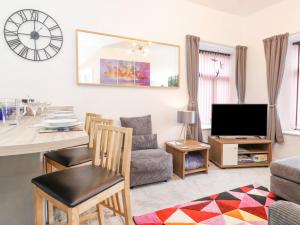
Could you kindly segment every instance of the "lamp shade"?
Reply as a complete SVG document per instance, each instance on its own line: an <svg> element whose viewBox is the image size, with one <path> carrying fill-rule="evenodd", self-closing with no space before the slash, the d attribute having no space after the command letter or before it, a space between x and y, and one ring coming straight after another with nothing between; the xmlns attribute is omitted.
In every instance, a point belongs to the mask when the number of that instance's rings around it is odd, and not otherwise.
<svg viewBox="0 0 300 225"><path fill-rule="evenodd" d="M177 111L177 121L178 123L189 124L194 124L195 122L195 111Z"/></svg>

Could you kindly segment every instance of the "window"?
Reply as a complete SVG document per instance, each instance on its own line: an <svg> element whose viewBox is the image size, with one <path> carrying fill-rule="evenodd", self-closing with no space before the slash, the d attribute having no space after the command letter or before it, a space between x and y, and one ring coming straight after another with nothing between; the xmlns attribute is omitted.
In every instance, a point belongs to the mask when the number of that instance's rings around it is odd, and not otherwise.
<svg viewBox="0 0 300 225"><path fill-rule="evenodd" d="M300 49L299 45L292 44L300 39L296 40L290 40L287 55L285 69L281 87L278 99L278 104L277 102L278 108L279 116L281 124L283 130L300 130L300 76L299 71L300 65L299 63L300 59L299 57Z"/></svg>
<svg viewBox="0 0 300 225"><path fill-rule="evenodd" d="M235 102L236 97L233 97L235 92L235 88L233 80L232 58L230 54L218 53L216 52L200 50L199 63L199 91L198 95L199 107L200 116L203 127L211 127L211 114L212 104L217 103L231 103Z"/></svg>

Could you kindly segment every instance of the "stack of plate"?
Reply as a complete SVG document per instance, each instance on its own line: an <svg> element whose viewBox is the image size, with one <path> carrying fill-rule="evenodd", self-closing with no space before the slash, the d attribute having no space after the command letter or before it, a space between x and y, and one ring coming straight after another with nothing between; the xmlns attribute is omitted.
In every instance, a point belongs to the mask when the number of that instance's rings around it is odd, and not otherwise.
<svg viewBox="0 0 300 225"><path fill-rule="evenodd" d="M62 119L56 118L58 119L47 119L43 122L42 127L46 128L47 129L66 129L78 126L79 125L81 125L81 122L76 119L72 118L68 119L64 118Z"/></svg>
<svg viewBox="0 0 300 225"><path fill-rule="evenodd" d="M67 112L62 111L58 112L52 113L47 116L48 119L72 119L76 118L75 114L72 112Z"/></svg>

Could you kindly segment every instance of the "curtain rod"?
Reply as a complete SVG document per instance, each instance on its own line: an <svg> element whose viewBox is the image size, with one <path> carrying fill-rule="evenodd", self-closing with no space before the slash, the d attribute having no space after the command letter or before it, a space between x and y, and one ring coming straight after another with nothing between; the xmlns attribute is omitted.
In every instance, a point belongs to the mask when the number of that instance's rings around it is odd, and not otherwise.
<svg viewBox="0 0 300 225"><path fill-rule="evenodd" d="M231 54L227 53L220 52L207 50L201 50L200 48L199 53L203 52L204 53L210 53L222 55L227 56L231 56Z"/></svg>
<svg viewBox="0 0 300 225"><path fill-rule="evenodd" d="M291 43L294 45L300 45L300 41L298 41L296 42Z"/></svg>
<svg viewBox="0 0 300 225"><path fill-rule="evenodd" d="M225 45L227 44L222 44L214 42L202 40L200 38L200 46L202 41L203 42L209 44L220 46L230 48L235 48L235 46Z"/></svg>

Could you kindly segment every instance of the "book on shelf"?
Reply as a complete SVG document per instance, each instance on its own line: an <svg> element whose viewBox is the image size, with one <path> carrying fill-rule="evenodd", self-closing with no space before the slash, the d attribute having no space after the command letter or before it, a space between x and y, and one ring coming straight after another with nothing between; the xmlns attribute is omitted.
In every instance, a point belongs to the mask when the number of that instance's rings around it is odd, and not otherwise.
<svg viewBox="0 0 300 225"><path fill-rule="evenodd" d="M268 155L266 154L255 154L257 155L252 155L252 158L254 162L264 162L268 161Z"/></svg>
<svg viewBox="0 0 300 225"><path fill-rule="evenodd" d="M253 155L242 155L238 156L238 162L241 163L260 163L267 162L268 160L268 155L266 154L257 154Z"/></svg>
<svg viewBox="0 0 300 225"><path fill-rule="evenodd" d="M247 155L242 155L238 156L238 162L241 163L252 163L253 161L251 157Z"/></svg>

